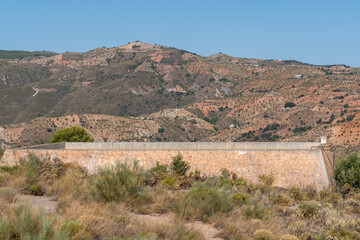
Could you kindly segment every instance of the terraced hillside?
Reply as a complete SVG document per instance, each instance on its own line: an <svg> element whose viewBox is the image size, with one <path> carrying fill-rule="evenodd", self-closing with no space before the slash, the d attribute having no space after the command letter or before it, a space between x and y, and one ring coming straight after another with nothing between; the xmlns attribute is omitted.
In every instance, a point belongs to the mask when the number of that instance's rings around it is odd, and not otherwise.
<svg viewBox="0 0 360 240"><path fill-rule="evenodd" d="M0 126L0 138L4 145L26 145L48 141L54 131L68 125L82 125L92 133L97 141L298 141L311 141L323 134L330 136L330 141L337 146L355 147L359 141L360 130L358 112L360 108L360 99L358 95L360 88L360 69L342 65L326 66L316 66L293 61L248 59L236 58L221 54L203 57L182 50L139 42L134 42L121 47L111 48L100 48L84 53L69 53L31 58L0 60Z"/></svg>

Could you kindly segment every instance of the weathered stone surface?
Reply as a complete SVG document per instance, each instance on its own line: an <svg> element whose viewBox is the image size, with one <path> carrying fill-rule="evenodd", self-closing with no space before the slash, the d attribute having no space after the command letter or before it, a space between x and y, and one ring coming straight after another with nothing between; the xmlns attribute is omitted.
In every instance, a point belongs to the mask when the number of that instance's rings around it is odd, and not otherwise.
<svg viewBox="0 0 360 240"><path fill-rule="evenodd" d="M146 149L148 145L142 149L105 149L107 148L96 149L7 149L3 157L3 161L8 164L16 164L22 157L26 157L29 153L33 153L41 158L59 158L65 162L76 164L85 168L91 173L95 172L100 167L112 165L117 161L123 162L137 160L146 169L153 167L158 162L162 164L170 164L172 157L180 153L184 158L184 160L190 163L192 172L196 169L201 170L201 173L207 175L219 175L221 168L225 168L246 179L251 182L257 182L259 174L274 174L276 179L274 184L279 187L288 188L294 186L302 187L311 185L319 189L329 186L329 178L326 171L323 156L320 148L316 148L312 149L310 145L293 145L294 149L275 149L268 145L268 149L260 147L257 149L253 146L249 149L234 150L229 147L232 150L222 149L214 149L198 150L194 147L189 150L177 150L155 149ZM87 148L83 146L78 148Z"/></svg>

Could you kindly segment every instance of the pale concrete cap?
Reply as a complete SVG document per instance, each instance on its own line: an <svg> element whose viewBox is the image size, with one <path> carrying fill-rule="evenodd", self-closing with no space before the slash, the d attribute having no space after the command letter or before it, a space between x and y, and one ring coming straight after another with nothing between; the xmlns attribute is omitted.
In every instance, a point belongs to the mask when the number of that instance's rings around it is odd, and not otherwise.
<svg viewBox="0 0 360 240"><path fill-rule="evenodd" d="M327 144L327 136L323 135L325 136L321 136L320 139L320 143L323 144Z"/></svg>

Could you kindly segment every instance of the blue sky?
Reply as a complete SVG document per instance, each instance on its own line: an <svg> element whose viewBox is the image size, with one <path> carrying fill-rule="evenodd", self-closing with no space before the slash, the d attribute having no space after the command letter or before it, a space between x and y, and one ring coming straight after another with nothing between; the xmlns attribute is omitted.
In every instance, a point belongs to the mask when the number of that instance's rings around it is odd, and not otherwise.
<svg viewBox="0 0 360 240"><path fill-rule="evenodd" d="M217 1L209 0L135 0L131 1L113 0L64 0L60 1L54 0L0 0L0 49L13 50L47 50L59 52L72 51L83 52L102 46L111 47L121 45L138 40L149 43L175 47L193 52L205 56L221 52L238 57L269 59L292 59L314 64L343 64L360 67L360 0L327 0L260 0L256 1L228 0Z"/></svg>

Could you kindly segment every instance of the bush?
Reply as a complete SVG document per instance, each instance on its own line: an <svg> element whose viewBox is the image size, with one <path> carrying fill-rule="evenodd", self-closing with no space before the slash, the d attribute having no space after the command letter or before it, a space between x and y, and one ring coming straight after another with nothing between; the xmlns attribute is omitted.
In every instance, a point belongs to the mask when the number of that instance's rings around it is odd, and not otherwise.
<svg viewBox="0 0 360 240"><path fill-rule="evenodd" d="M268 186L271 186L275 180L275 177L272 172L270 175L267 175L263 174L258 176L259 181L264 184Z"/></svg>
<svg viewBox="0 0 360 240"><path fill-rule="evenodd" d="M33 184L33 186L32 184L29 188L31 194L37 196L42 196L44 193L42 187L38 185Z"/></svg>
<svg viewBox="0 0 360 240"><path fill-rule="evenodd" d="M287 206L291 204L292 202L292 200L290 196L285 193L280 193L276 196L275 203L277 203L278 204Z"/></svg>
<svg viewBox="0 0 360 240"><path fill-rule="evenodd" d="M157 162L155 167L153 167L149 170L148 170L145 182L146 182L147 185L153 186L159 183L159 181L160 181L164 180L167 176L167 165L159 164L159 162Z"/></svg>
<svg viewBox="0 0 360 240"><path fill-rule="evenodd" d="M0 233L1 239L35 239L62 240L69 239L67 231L62 230L55 227L55 221L52 219L46 216L43 211L34 212L29 206L25 205L16 205L5 212L0 219Z"/></svg>
<svg viewBox="0 0 360 240"><path fill-rule="evenodd" d="M302 190L298 187L292 187L290 190L291 195L294 199L302 201L300 200L303 200L303 194Z"/></svg>
<svg viewBox="0 0 360 240"><path fill-rule="evenodd" d="M302 217L307 218L314 218L318 216L319 212L321 209L321 204L318 202L314 200L309 200L311 201L304 201L300 203L296 211L297 214Z"/></svg>
<svg viewBox="0 0 360 240"><path fill-rule="evenodd" d="M293 102L286 102L284 105L285 108L292 108L296 106L297 105Z"/></svg>
<svg viewBox="0 0 360 240"><path fill-rule="evenodd" d="M356 188L360 188L360 157L358 153L354 152L348 155L339 162L335 167L334 172L335 178L337 182L340 186L344 186L345 184L349 184L351 187Z"/></svg>
<svg viewBox="0 0 360 240"><path fill-rule="evenodd" d="M47 183L52 183L56 179L63 175L66 171L67 166L61 160L57 158L53 159L47 158L40 160L35 155L30 153L27 158L20 159L20 168L18 172L22 172L26 177L27 183L31 184L38 180L42 180Z"/></svg>
<svg viewBox="0 0 360 240"><path fill-rule="evenodd" d="M34 184L38 178L39 176L40 167L39 165L39 161L35 155L33 154L29 154L27 159L25 158L21 158L19 162L22 169L21 170L23 171L26 178L26 183L29 184Z"/></svg>
<svg viewBox="0 0 360 240"><path fill-rule="evenodd" d="M212 215L219 213L228 213L232 209L234 205L233 198L230 192L211 187L203 183L201 183L196 186L191 188L187 194L175 205L175 210L178 216L182 218L197 218L203 221L207 221Z"/></svg>
<svg viewBox="0 0 360 240"><path fill-rule="evenodd" d="M139 166L137 161L134 162L131 168L127 163L116 163L116 165L111 167L103 168L99 169L98 174L93 177L92 181L94 185L93 193L94 197L101 201L108 202L117 201L129 203L133 203L139 201L143 199L145 193L143 189L145 178L144 172Z"/></svg>
<svg viewBox="0 0 360 240"><path fill-rule="evenodd" d="M259 229L254 232L253 237L256 240L274 240L275 238L274 234L270 231L265 229Z"/></svg>
<svg viewBox="0 0 360 240"><path fill-rule="evenodd" d="M234 203L238 203L238 204L242 205L249 201L250 197L247 195L243 193L238 193L240 194L235 194L233 195L233 199Z"/></svg>
<svg viewBox="0 0 360 240"><path fill-rule="evenodd" d="M269 212L265 206L261 203L258 201L256 201L252 203L248 203L244 210L243 211L243 215L248 219L258 219L262 220L262 219L266 218Z"/></svg>
<svg viewBox="0 0 360 240"><path fill-rule="evenodd" d="M66 221L62 224L61 228L62 230L67 232L72 239L92 239L91 235L88 233L86 231L84 224L81 223L76 221L70 220L71 221Z"/></svg>
<svg viewBox="0 0 360 240"><path fill-rule="evenodd" d="M355 118L355 114L350 114L352 115L347 116L346 120L349 122L353 120Z"/></svg>
<svg viewBox="0 0 360 240"><path fill-rule="evenodd" d="M50 143L69 142L92 142L95 140L89 135L91 134L87 133L85 129L81 127L73 126L74 127L66 128L60 130L55 133L50 141Z"/></svg>
<svg viewBox="0 0 360 240"><path fill-rule="evenodd" d="M170 167L172 171L177 174L182 176L186 174L187 171L190 167L188 162L182 160L183 158L183 157L179 152L179 154L175 156L172 158L172 162Z"/></svg>
<svg viewBox="0 0 360 240"><path fill-rule="evenodd" d="M299 240L297 237L290 234L286 234L284 235L279 239L282 240Z"/></svg>

